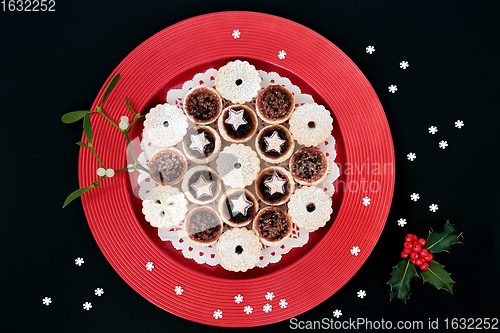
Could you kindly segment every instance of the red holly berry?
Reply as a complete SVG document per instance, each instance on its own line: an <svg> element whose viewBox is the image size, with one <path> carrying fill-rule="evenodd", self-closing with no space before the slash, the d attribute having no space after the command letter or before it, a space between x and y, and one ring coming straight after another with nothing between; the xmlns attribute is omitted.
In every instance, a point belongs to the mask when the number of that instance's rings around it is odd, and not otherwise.
<svg viewBox="0 0 500 333"><path fill-rule="evenodd" d="M405 242L404 245L405 248L411 249L412 247L412 243L409 242Z"/></svg>
<svg viewBox="0 0 500 333"><path fill-rule="evenodd" d="M433 259L433 255L432 253L428 253L425 258L426 261L432 261Z"/></svg>
<svg viewBox="0 0 500 333"><path fill-rule="evenodd" d="M417 252L419 252L421 249L420 243L419 245L417 242L414 242L412 246L412 251Z"/></svg>
<svg viewBox="0 0 500 333"><path fill-rule="evenodd" d="M408 253L404 253L406 252L404 251L401 252L401 256L404 260L405 259L410 255Z"/></svg>
<svg viewBox="0 0 500 333"><path fill-rule="evenodd" d="M418 252L412 252L410 255L411 258L414 259L418 259L419 257L419 256Z"/></svg>
<svg viewBox="0 0 500 333"><path fill-rule="evenodd" d="M405 241L408 242L412 243L413 241L413 235L409 234L405 237Z"/></svg>
<svg viewBox="0 0 500 333"><path fill-rule="evenodd" d="M422 248L419 253L420 255L420 257L424 257L428 255L429 253L427 249L423 248Z"/></svg>
<svg viewBox="0 0 500 333"><path fill-rule="evenodd" d="M427 270L429 267L428 263L425 262L421 264L420 267L421 270Z"/></svg>
<svg viewBox="0 0 500 333"><path fill-rule="evenodd" d="M414 264L416 264L416 259L411 259L410 261Z"/></svg>
<svg viewBox="0 0 500 333"><path fill-rule="evenodd" d="M418 240L418 237L417 236L413 234L412 237L413 237L413 241L411 242L414 242Z"/></svg>
<svg viewBox="0 0 500 333"><path fill-rule="evenodd" d="M411 249L407 248L406 247L403 251L404 253L409 254L412 252Z"/></svg>
<svg viewBox="0 0 500 333"><path fill-rule="evenodd" d="M417 266L421 266L424 262L423 260L419 258L420 259L416 259L415 262L415 263Z"/></svg>
<svg viewBox="0 0 500 333"><path fill-rule="evenodd" d="M424 246L426 243L425 239L421 238L420 239L419 237L418 242L421 246Z"/></svg>

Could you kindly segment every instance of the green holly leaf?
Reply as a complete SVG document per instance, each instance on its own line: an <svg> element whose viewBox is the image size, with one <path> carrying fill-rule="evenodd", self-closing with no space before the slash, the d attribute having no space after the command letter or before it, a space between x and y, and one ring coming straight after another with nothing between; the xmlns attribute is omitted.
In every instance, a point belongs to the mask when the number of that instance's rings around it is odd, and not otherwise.
<svg viewBox="0 0 500 333"><path fill-rule="evenodd" d="M462 235L458 230L456 226L447 221L442 231L438 232L431 230L429 231L429 235L426 241L426 247L428 251L432 253L436 253L445 251L448 252L449 248L454 244L461 243L459 239Z"/></svg>
<svg viewBox="0 0 500 333"><path fill-rule="evenodd" d="M390 300L395 299L404 303L406 303L406 301L409 297L411 293L410 285L413 280L418 277L418 274L415 265L408 260L403 260L395 267L391 273L391 279L387 283L391 286L390 295Z"/></svg>
<svg viewBox="0 0 500 333"><path fill-rule="evenodd" d="M429 269L421 271L421 275L424 283L428 283L434 286L438 289L444 289L452 293L453 285L455 282L451 279L450 274L445 270L443 265L440 264L433 260L429 262Z"/></svg>

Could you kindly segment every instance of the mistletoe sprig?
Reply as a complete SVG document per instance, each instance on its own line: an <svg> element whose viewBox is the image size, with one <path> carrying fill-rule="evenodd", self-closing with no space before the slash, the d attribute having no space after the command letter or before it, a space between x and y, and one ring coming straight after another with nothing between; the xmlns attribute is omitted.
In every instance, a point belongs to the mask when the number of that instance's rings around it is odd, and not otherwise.
<svg viewBox="0 0 500 333"><path fill-rule="evenodd" d="M452 292L454 282L451 278L449 273L444 269L444 266L433 260L433 254L441 252L448 252L452 245L461 243L459 238L463 236L454 225L447 221L442 230L438 232L430 229L427 240L419 239L414 239L417 237L411 234L406 236L405 248L401 254L403 258L409 258L396 265L391 273L391 279L387 282L391 286L390 293L390 300L396 300L405 303L410 296L411 292L411 282L421 276L424 282L432 285L439 289L443 289Z"/></svg>
<svg viewBox="0 0 500 333"><path fill-rule="evenodd" d="M66 199L63 205L63 208L89 190L98 186L100 182L106 178L113 177L115 173L138 169L149 172L138 160L132 148L130 149L134 160L134 164L118 170L107 168L96 152L93 142L93 134L90 113L97 113L101 115L115 127L124 134L128 145L131 148L129 135L129 131L138 119L144 116L134 111L131 106L126 96L126 105L128 109L135 117L131 124L127 116L122 116L118 125L107 116L103 108L106 99L116 85L121 75L117 74L110 82L105 91L102 97L100 105L97 105L96 110L89 110L75 111L64 114L61 118L62 122L68 124L76 122L83 118L83 128L84 134L88 143L82 141L76 142L77 145L84 148L90 149L99 163L101 167L97 169L97 173L100 178L92 183L88 186L80 188L70 194Z"/></svg>

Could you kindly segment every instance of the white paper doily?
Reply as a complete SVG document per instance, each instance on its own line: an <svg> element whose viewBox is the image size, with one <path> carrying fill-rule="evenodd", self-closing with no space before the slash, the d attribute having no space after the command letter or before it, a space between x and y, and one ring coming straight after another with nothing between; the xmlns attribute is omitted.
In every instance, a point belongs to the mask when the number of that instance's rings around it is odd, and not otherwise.
<svg viewBox="0 0 500 333"><path fill-rule="evenodd" d="M215 246L200 246L193 243L188 239L181 225L170 229L158 229L158 235L162 241L170 241L176 250L180 250L185 257L194 260L200 264L207 264L213 266L220 264L219 260L216 255ZM303 246L309 239L309 231L301 229L293 223L291 236L280 246L270 247L263 245L263 254L257 266L264 267L271 263L277 263L281 257L293 248ZM168 91L166 102L182 108L185 95L191 89L200 85L215 86L216 69L210 69L202 73L196 74L193 79L185 82L181 89L172 89ZM338 166L335 162L336 154L334 137L330 136L327 140L317 147L327 156L329 167L328 174L324 181L316 186L324 189L331 197L335 191L333 184L340 174ZM259 70L262 80L262 88L275 84L283 85L293 93L295 99L296 107L306 103L314 103L312 96L302 93L299 87L293 85L289 79L274 72L269 73ZM145 197L145 194L158 185L155 181L151 179L147 172L138 170L131 174L132 187L142 201ZM140 151L136 151L140 163L146 167L150 158L160 147L156 145L143 133L143 137L140 143ZM261 170L267 167L277 165L261 160ZM255 150L255 140L250 140L246 144ZM208 205L217 210L218 199ZM215 159L207 164L216 171ZM255 99L251 102L246 104L255 110ZM222 140L222 149L232 143ZM267 125L259 119L258 129ZM189 211L199 206L191 203L188 207ZM174 146L183 152L182 142ZM278 165L288 168L288 160ZM295 151L303 147L295 142ZM197 165L188 161L188 169ZM231 105L229 101L224 100L224 107ZM254 193L254 186L248 186L247 189ZM260 209L267 206L264 204L260 204ZM217 128L216 123L209 126ZM224 183L221 193L225 192ZM132 163L129 155L128 162ZM189 126L194 126L190 121ZM182 191L178 183L178 188ZM228 226L224 226L225 231Z"/></svg>

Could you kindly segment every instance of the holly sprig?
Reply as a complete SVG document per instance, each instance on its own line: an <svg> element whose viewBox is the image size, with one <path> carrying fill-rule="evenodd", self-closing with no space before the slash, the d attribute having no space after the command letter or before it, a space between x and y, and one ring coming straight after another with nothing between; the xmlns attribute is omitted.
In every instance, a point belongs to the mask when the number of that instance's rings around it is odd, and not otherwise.
<svg viewBox="0 0 500 333"><path fill-rule="evenodd" d="M443 266L433 259L433 254L441 252L448 252L452 245L456 244L460 244L460 237L463 237L455 225L447 221L442 230L436 232L431 228L428 236L426 240L419 240L420 244L412 243L412 253L418 253L422 255L419 263L418 256L411 256L411 258L402 261L395 266L390 274L392 278L387 282L390 286L390 301L394 300L406 303L411 294L411 283L416 279L421 277L424 284L427 283L439 289L443 289L452 293L454 281L451 278L451 274L446 271ZM409 257L406 249L401 254L402 257ZM408 235L406 239L405 248L407 248L407 244L412 235ZM424 246L419 245L426 244Z"/></svg>
<svg viewBox="0 0 500 333"><path fill-rule="evenodd" d="M66 199L63 204L63 209L71 202L82 195L89 190L98 186L100 182L107 178L113 177L115 173L126 171L139 169L148 172L148 169L143 166L138 160L131 146L129 135L129 131L138 119L145 117L134 111L129 102L128 97L125 97L127 109L135 116L131 124L127 116L123 116L118 124L109 118L104 111L104 106L106 99L118 82L120 78L120 74L116 74L108 85L102 97L100 104L96 106L96 110L85 110L75 111L64 114L61 118L62 122L68 124L76 122L83 118L83 131L87 142L79 141L75 143L79 146L91 150L91 151L99 163L100 167L97 171L99 179L93 182L89 185L78 189L71 193ZM96 113L102 116L120 131L124 134L126 140L134 160L134 164L118 170L107 168L105 164L96 152L93 140L93 132L90 114Z"/></svg>

